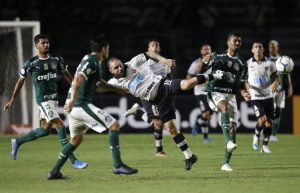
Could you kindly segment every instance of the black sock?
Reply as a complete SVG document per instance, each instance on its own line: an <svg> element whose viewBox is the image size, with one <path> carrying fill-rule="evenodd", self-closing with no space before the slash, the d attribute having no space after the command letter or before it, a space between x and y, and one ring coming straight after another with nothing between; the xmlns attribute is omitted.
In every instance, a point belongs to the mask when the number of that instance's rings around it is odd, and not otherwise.
<svg viewBox="0 0 300 193"><path fill-rule="evenodd" d="M256 123L255 131L255 135L259 138L260 138L260 134L263 128L264 127L259 127L258 123L257 125Z"/></svg>
<svg viewBox="0 0 300 193"><path fill-rule="evenodd" d="M163 151L163 139L162 141L163 137L163 128L158 129L154 128L154 135L156 148L156 152L158 153Z"/></svg>
<svg viewBox="0 0 300 193"><path fill-rule="evenodd" d="M268 145L269 139L272 132L272 128L270 127L265 127L263 130L264 137L263 141L263 145Z"/></svg>

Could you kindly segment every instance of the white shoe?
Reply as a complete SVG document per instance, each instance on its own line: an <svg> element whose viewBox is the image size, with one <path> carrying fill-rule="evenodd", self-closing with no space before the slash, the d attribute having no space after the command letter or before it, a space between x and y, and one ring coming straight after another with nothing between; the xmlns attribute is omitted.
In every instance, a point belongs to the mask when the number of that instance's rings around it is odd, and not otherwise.
<svg viewBox="0 0 300 193"><path fill-rule="evenodd" d="M230 140L230 142L229 140L226 146L227 151L229 152L233 152L237 147L237 146L234 142Z"/></svg>
<svg viewBox="0 0 300 193"><path fill-rule="evenodd" d="M259 139L255 134L253 137L253 141L252 146L253 150L257 151L258 149L259 151Z"/></svg>
<svg viewBox="0 0 300 193"><path fill-rule="evenodd" d="M280 140L276 137L278 136L271 135L269 139L269 141L274 142L278 142Z"/></svg>
<svg viewBox="0 0 300 193"><path fill-rule="evenodd" d="M230 172L234 170L230 167L228 163L224 164L223 164L221 168L221 172L222 171Z"/></svg>
<svg viewBox="0 0 300 193"><path fill-rule="evenodd" d="M272 152L267 145L263 145L261 149L261 152L264 153L268 154L272 153Z"/></svg>
<svg viewBox="0 0 300 193"><path fill-rule="evenodd" d="M124 117L127 117L131 115L135 115L138 109L139 110L140 109L140 105L138 103L134 103L134 104L131 108L126 111L124 115L126 116Z"/></svg>

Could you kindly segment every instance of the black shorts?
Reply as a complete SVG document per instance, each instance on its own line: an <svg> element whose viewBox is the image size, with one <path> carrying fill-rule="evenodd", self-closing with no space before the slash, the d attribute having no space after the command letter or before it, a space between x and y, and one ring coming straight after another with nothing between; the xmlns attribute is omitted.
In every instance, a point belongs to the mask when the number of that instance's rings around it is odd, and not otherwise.
<svg viewBox="0 0 300 193"><path fill-rule="evenodd" d="M152 122L152 119L159 119L159 112L157 106L153 105L151 102L143 100L141 100L141 102L143 106L144 107L147 114L147 118L148 118L147 122L150 123Z"/></svg>
<svg viewBox="0 0 300 193"><path fill-rule="evenodd" d="M177 94L183 93L180 86L181 79L165 79L163 80L162 80L159 86L155 100L151 102L152 104L157 106L159 113L160 120L164 123L170 120L175 119L176 119L175 112L175 105L173 100L173 96Z"/></svg>
<svg viewBox="0 0 300 193"><path fill-rule="evenodd" d="M254 112L257 118L263 117L265 114L267 118L269 118L273 119L274 115L274 103L273 98L267 98L269 99L257 100L251 100L252 106L253 104Z"/></svg>
<svg viewBox="0 0 300 193"><path fill-rule="evenodd" d="M201 113L208 111L210 111L211 114L212 112L209 106L207 99L207 95L202 95L202 94L200 95L196 95L197 103L198 104L199 104L200 109Z"/></svg>

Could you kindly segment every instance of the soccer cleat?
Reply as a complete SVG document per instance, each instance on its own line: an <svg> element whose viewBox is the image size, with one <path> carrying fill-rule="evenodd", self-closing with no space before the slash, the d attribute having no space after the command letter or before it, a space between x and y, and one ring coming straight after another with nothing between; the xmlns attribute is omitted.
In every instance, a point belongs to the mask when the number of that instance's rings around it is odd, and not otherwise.
<svg viewBox="0 0 300 193"><path fill-rule="evenodd" d="M60 172L59 172L55 174L54 174L50 172L49 171L47 178L49 180L61 180L59 179L64 180L69 179L69 178L65 176Z"/></svg>
<svg viewBox="0 0 300 193"><path fill-rule="evenodd" d="M206 144L212 143L212 140L208 137L207 137L203 139L203 143L208 143Z"/></svg>
<svg viewBox="0 0 300 193"><path fill-rule="evenodd" d="M230 140L230 141L227 142L226 149L228 152L233 152L237 147L237 146L234 142Z"/></svg>
<svg viewBox="0 0 300 193"><path fill-rule="evenodd" d="M81 160L75 160L73 164L72 164L75 169L83 169L87 167L88 165L88 163L80 161Z"/></svg>
<svg viewBox="0 0 300 193"><path fill-rule="evenodd" d="M230 164L226 163L222 165L221 170L222 171L230 172L234 170L228 165Z"/></svg>
<svg viewBox="0 0 300 193"><path fill-rule="evenodd" d="M138 170L134 168L132 168L124 164L119 167L118 168L114 167L113 168L113 173L116 174L124 174L129 175L134 174L138 172Z"/></svg>
<svg viewBox="0 0 300 193"><path fill-rule="evenodd" d="M17 158L17 154L19 147L19 143L18 145L17 140L18 139L14 138L12 139L11 140L11 145L12 147L11 156L15 161Z"/></svg>
<svg viewBox="0 0 300 193"><path fill-rule="evenodd" d="M259 151L259 139L256 134L255 136L254 134L253 139L252 146L253 150L257 151L258 149Z"/></svg>
<svg viewBox="0 0 300 193"><path fill-rule="evenodd" d="M185 168L186 170L190 170L191 169L193 164L197 162L197 157L194 153L191 158L190 156L190 158L185 160L185 164L186 164Z"/></svg>
<svg viewBox="0 0 300 193"><path fill-rule="evenodd" d="M134 103L134 104L131 108L126 111L124 115L126 116L124 117L127 117L131 115L135 115L138 109L139 110L140 109L140 105L138 103Z"/></svg>
<svg viewBox="0 0 300 193"><path fill-rule="evenodd" d="M269 139L269 141L274 142L278 142L280 140L276 137L278 136L272 135L271 135Z"/></svg>
<svg viewBox="0 0 300 193"><path fill-rule="evenodd" d="M159 152L158 152L154 155L157 157L167 157L166 153L163 151Z"/></svg>
<svg viewBox="0 0 300 193"><path fill-rule="evenodd" d="M267 145L263 145L261 149L262 154L263 153L268 154L272 153L272 152Z"/></svg>

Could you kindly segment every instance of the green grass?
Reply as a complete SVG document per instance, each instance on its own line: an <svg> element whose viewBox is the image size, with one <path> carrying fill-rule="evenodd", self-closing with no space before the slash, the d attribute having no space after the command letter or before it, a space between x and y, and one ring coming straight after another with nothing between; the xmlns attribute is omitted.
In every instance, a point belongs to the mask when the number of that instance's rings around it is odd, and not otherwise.
<svg viewBox="0 0 300 193"><path fill-rule="evenodd" d="M112 174L111 158L106 135L87 135L82 145L75 152L77 157L89 163L89 168L82 170L76 170L72 168L68 160L61 172L72 179L65 181L47 181L46 177L48 172L52 167L57 157L60 147L55 136L53 135L25 144L21 147L16 162L10 158L10 136L0 136L0 193L71 193L75 192L96 193L201 193L273 193L294 193L299 192L300 186L300 136L284 135L279 135L280 142L270 144L270 148L274 154L266 155L259 152L254 152L251 148L252 135L238 134L238 150L233 154L231 165L234 171L230 173L221 172L220 168L223 158L223 135L212 135L213 144L202 144L202 136L193 137L186 133L187 139L193 152L198 155L198 161L190 172L184 170L183 156L169 136L164 137L165 150L169 156L165 158L154 157L155 150L153 136L149 134L121 135L121 148L123 160L130 166L138 167L139 171L137 175L125 176Z"/></svg>

